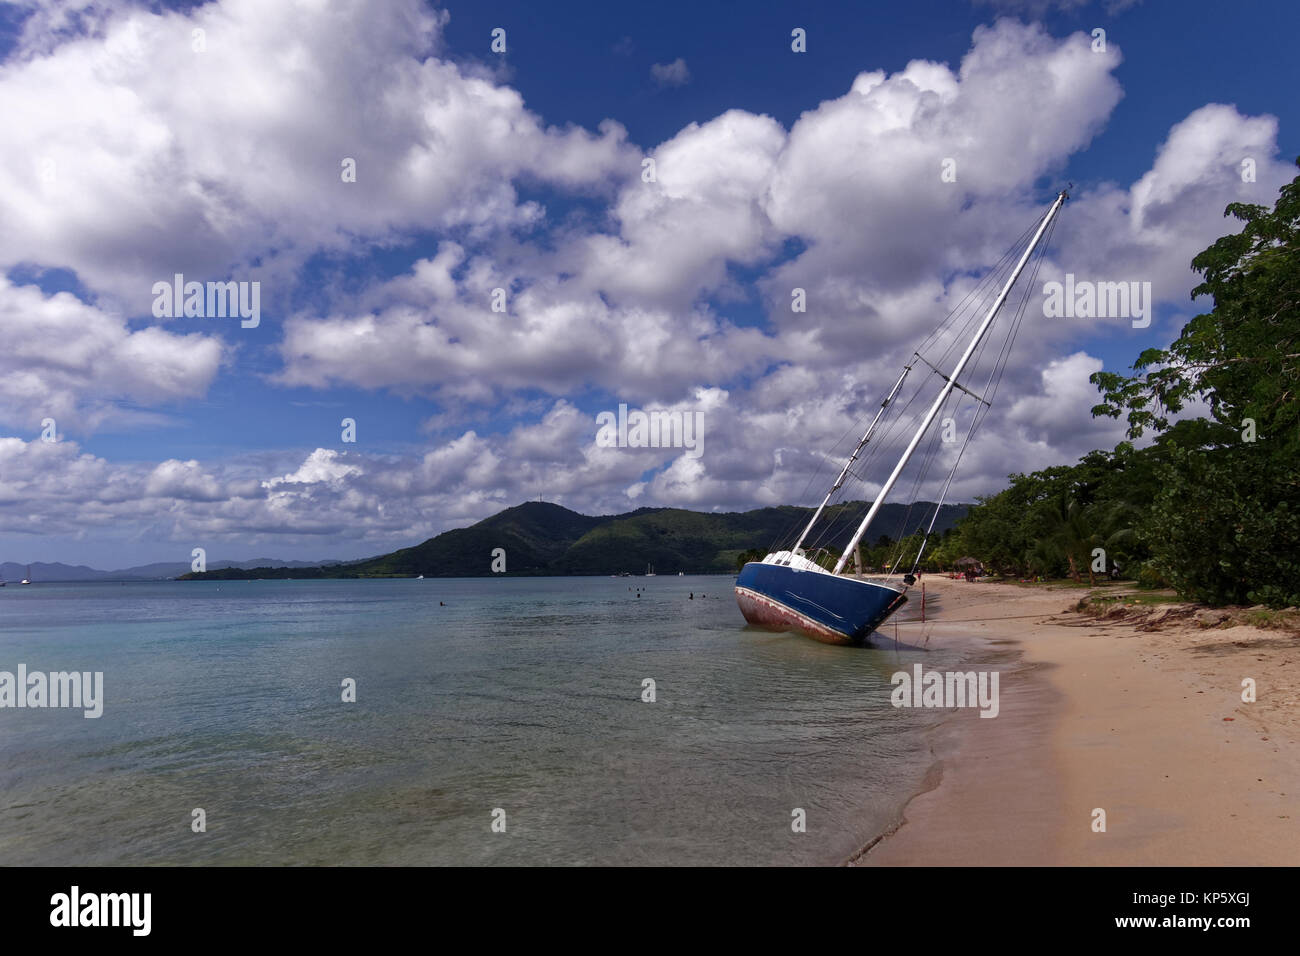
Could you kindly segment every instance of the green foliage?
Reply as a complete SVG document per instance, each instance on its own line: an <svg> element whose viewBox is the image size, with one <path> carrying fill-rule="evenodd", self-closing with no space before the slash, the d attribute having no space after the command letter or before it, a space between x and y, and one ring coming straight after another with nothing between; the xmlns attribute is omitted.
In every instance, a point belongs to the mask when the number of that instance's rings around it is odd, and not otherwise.
<svg viewBox="0 0 1300 956"><path fill-rule="evenodd" d="M1058 467L1027 475L1012 475L1012 486L973 510L958 529L971 554L996 571L1017 575L1036 574L1055 578L1067 573L1077 580L1092 568L1092 548L1110 548L1127 538L1127 503L1106 497L1094 501L1101 485L1096 480L1098 465L1095 453L1073 468ZM1119 469L1114 465L1108 494L1124 490L1117 480ZM1117 557L1108 551L1107 557L1112 563Z"/></svg>
<svg viewBox="0 0 1300 956"><path fill-rule="evenodd" d="M965 551L996 572L1020 576L1033 574L1056 578L1068 574L1077 580L1091 573L1094 547L1105 550L1107 571L1117 563L1125 573L1149 556L1144 543L1132 528L1155 492L1159 452L1148 449L1137 453L1129 443L1122 443L1112 452L1094 451L1082 457L1076 465L1054 467L1027 475L1011 474L1009 487L995 496L983 498L957 526L956 535Z"/></svg>
<svg viewBox="0 0 1300 956"><path fill-rule="evenodd" d="M1169 416L1197 398L1209 404L1211 420L1240 435L1248 418L1254 421L1257 433L1273 443L1276 455L1294 457L1300 446L1300 181L1299 176L1283 188L1274 208L1238 203L1229 204L1224 213L1246 224L1239 233L1222 237L1192 260L1192 266L1205 280L1192 291L1193 298L1212 296L1214 309L1191 320L1168 349L1149 349L1140 354L1129 377L1100 371L1091 377L1105 398L1092 412L1117 418L1126 411L1130 437L1139 437L1147 428L1160 432L1169 429Z"/></svg>
<svg viewBox="0 0 1300 956"><path fill-rule="evenodd" d="M1300 484L1293 473L1277 472L1265 448L1245 444L1222 449L1178 451L1172 463L1162 472L1167 484L1154 502L1142 529L1151 545L1153 571L1190 599L1212 604L1265 604L1273 607L1300 606Z"/></svg>
<svg viewBox="0 0 1300 956"><path fill-rule="evenodd" d="M1233 203L1225 212L1246 224L1239 234L1222 237L1191 263L1203 278L1192 297L1212 296L1215 307L1191 320L1168 349L1149 349L1139 354L1131 376L1099 371L1090 378L1104 396L1093 415L1127 416L1129 438L1157 432L1155 444L1140 451L1123 442L1112 452L1092 452L1075 466L1010 477L1011 487L974 507L957 531L972 553L999 569L1081 577L1096 546L1146 587L1173 586L1185 597L1213 604L1257 602L1277 607L1300 603L1300 487L1296 466L1300 437L1300 179L1284 187L1275 208ZM1171 417L1196 400L1207 403L1210 417L1171 422Z"/></svg>
<svg viewBox="0 0 1300 956"><path fill-rule="evenodd" d="M1192 319L1168 349L1150 349L1139 355L1131 377L1101 371L1091 377L1104 396L1093 414L1117 417L1126 412L1131 438L1151 429L1159 433L1156 476L1159 487L1138 533L1150 548L1151 560L1142 573L1172 583L1184 596L1214 604L1256 602L1278 607L1300 603L1300 490L1295 462L1300 451L1300 175L1282 189L1274 207L1231 203L1224 212L1245 224L1239 233L1223 237L1193 259L1192 267L1204 277L1192 297L1212 296L1213 309ZM1170 417L1195 399L1208 403L1209 418L1170 424Z"/></svg>

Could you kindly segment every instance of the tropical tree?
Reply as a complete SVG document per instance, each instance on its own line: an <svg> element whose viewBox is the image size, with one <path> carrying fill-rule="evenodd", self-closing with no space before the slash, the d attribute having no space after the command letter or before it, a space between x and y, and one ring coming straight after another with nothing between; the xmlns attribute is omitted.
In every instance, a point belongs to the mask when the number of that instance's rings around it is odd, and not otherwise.
<svg viewBox="0 0 1300 956"><path fill-rule="evenodd" d="M1216 603L1257 601L1277 606L1300 603L1300 474L1295 465L1300 448L1300 175L1282 189L1274 208L1242 203L1229 204L1224 212L1245 224L1239 233L1223 237L1193 259L1192 266L1204 278L1191 295L1213 298L1213 309L1192 319L1167 349L1148 349L1139 355L1129 376L1099 371L1090 378L1104 396L1093 415L1127 416L1129 438L1138 438L1148 429L1160 434L1156 493L1140 533L1151 553L1151 564L1188 597ZM1208 419L1173 423L1171 418L1197 400L1208 405Z"/></svg>

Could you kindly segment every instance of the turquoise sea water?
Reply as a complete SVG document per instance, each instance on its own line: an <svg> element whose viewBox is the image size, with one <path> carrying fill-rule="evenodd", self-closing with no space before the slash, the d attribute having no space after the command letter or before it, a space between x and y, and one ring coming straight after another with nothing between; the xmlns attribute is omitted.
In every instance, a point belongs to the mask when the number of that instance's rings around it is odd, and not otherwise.
<svg viewBox="0 0 1300 956"><path fill-rule="evenodd" d="M0 671L104 671L104 714L87 720L79 710L0 709L0 864L816 864L840 862L890 824L929 766L923 731L941 714L891 708L889 675L922 659L928 669L956 663L954 654L842 648L746 628L731 593L732 577L656 577L31 585L0 590ZM193 809L206 811L207 833L191 832ZM806 811L807 833L792 832L792 809ZM357 702L341 701L343 679L356 680ZM656 702L642 702L645 678L655 680ZM505 832L492 832L493 810L504 810Z"/></svg>

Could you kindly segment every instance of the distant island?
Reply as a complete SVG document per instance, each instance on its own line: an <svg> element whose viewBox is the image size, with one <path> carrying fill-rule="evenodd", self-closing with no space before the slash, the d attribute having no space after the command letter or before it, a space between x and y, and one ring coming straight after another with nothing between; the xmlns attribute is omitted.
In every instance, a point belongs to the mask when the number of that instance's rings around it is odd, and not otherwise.
<svg viewBox="0 0 1300 956"><path fill-rule="evenodd" d="M0 563L0 581L13 584L27 577L34 583L109 583L159 581L172 580L189 571L192 563L188 560L161 562L113 570L102 570L83 565L71 565L58 562ZM289 561L265 557L241 561L212 561L208 566L214 569L230 567L254 568L271 565L288 568L321 566L337 562L331 561Z"/></svg>
<svg viewBox="0 0 1300 956"><path fill-rule="evenodd" d="M704 513L672 508L645 508L613 516L587 516L547 502L529 502L507 509L466 528L448 531L415 546L361 561L313 566L231 567L181 574L179 580L437 577L606 575L626 573L641 575L652 565L658 574L706 574L735 573L738 561L749 552L763 551L811 517L812 509L791 506L771 507L739 513ZM873 526L898 539L925 528L935 506L930 501L912 504L884 504ZM826 543L829 548L843 549L868 502L847 502L827 509L827 515L839 533ZM942 506L933 530L937 533L949 532L969 508L962 503ZM504 551L505 572L492 571L495 549Z"/></svg>

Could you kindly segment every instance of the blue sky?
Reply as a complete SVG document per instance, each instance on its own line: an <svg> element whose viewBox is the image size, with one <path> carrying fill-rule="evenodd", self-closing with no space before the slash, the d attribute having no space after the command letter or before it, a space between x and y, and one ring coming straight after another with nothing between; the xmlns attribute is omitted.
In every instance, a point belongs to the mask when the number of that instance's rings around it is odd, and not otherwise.
<svg viewBox="0 0 1300 956"><path fill-rule="evenodd" d="M339 558L384 552L538 496L593 514L651 505L731 510L798 500L814 468L960 294L962 278L990 265L1068 180L1076 184L1045 274L1151 282L1159 305L1150 328L1032 318L1000 400L956 487L959 499L996 490L1005 473L1065 462L1120 438L1116 424L1091 420L1089 370L1126 366L1142 347L1166 344L1191 313L1189 257L1231 226L1218 215L1234 199L1271 203L1300 149L1293 4L998 2L656 4L615 9L603 4L340 2L329 18L312 5L71 3L8 6L0 18L0 108L6 127L0 308L21 344L0 367L0 560L59 560L107 567L183 557L200 545L214 558ZM595 415L620 403L704 413L709 449L697 460L672 449L595 449ZM181 270L188 279L261 282L263 315L254 330L227 319L153 317L150 286ZM511 290L509 317L478 311L498 283ZM788 315L789 287L806 284L814 305L805 318ZM344 184L335 172L343 155L358 158L358 182ZM936 161L955 154L957 183L940 183ZM639 176L645 156L657 160L662 177L648 187ZM807 30L807 53L790 51L791 28ZM1258 164L1253 184L1235 174L1242 156ZM358 442L340 442L342 418L356 419ZM58 443L39 441L46 417L58 422ZM494 28L506 29L506 54L488 50ZM1106 30L1107 51L1087 49L1096 27Z"/></svg>

